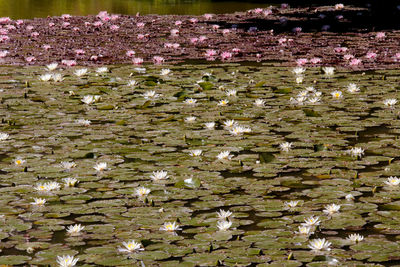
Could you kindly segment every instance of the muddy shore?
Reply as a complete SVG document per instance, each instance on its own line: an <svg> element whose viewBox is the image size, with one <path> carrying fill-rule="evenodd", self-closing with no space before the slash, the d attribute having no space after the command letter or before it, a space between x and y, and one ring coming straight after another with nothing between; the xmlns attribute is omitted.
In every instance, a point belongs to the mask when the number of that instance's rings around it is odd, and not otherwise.
<svg viewBox="0 0 400 267"><path fill-rule="evenodd" d="M41 18L30 20L11 20L0 18L0 65L43 65L54 62L77 65L138 64L149 62L162 63L176 63L188 60L211 60L231 62L250 61L277 61L286 66L304 65L309 66L328 66L332 65L362 70L371 69L398 68L400 64L400 31L374 31L373 27L365 27L357 18L368 20L368 12L360 8L324 6L303 9L297 8L281 8L259 9L241 13L197 16L160 15L110 15L104 12L96 16L77 17L69 16Z"/></svg>

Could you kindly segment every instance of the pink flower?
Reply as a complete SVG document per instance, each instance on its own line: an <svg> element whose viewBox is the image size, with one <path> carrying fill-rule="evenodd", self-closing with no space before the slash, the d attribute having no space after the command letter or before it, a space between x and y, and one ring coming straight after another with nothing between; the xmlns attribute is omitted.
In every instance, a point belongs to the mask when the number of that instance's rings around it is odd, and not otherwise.
<svg viewBox="0 0 400 267"><path fill-rule="evenodd" d="M365 57L368 59L375 59L377 56L377 54L373 52L368 52Z"/></svg>
<svg viewBox="0 0 400 267"><path fill-rule="evenodd" d="M179 35L179 30L177 29L173 29L170 31L171 35L171 36L175 37Z"/></svg>
<svg viewBox="0 0 400 267"><path fill-rule="evenodd" d="M6 28L9 30L14 30L17 28L13 25L8 24L7 26L6 24Z"/></svg>
<svg viewBox="0 0 400 267"><path fill-rule="evenodd" d="M55 26L55 23L51 22L47 25L49 25L49 27L51 27Z"/></svg>
<svg viewBox="0 0 400 267"><path fill-rule="evenodd" d="M212 49L207 49L205 53L205 56L208 57L213 57L217 56L217 51Z"/></svg>
<svg viewBox="0 0 400 267"><path fill-rule="evenodd" d="M346 54L342 57L347 61L348 61L354 58L354 56L350 54Z"/></svg>
<svg viewBox="0 0 400 267"><path fill-rule="evenodd" d="M213 16L212 14L205 14L203 15L206 20L210 20Z"/></svg>
<svg viewBox="0 0 400 267"><path fill-rule="evenodd" d="M173 43L172 46L172 48L176 49L180 47L180 44L178 43Z"/></svg>
<svg viewBox="0 0 400 267"><path fill-rule="evenodd" d="M192 23L197 23L198 21L198 19L194 18L192 18L188 20Z"/></svg>
<svg viewBox="0 0 400 267"><path fill-rule="evenodd" d="M91 24L91 23L86 21L85 24L84 22L85 27L89 27Z"/></svg>
<svg viewBox="0 0 400 267"><path fill-rule="evenodd" d="M172 48L173 44L171 43L164 43L164 48Z"/></svg>
<svg viewBox="0 0 400 267"><path fill-rule="evenodd" d="M76 55L84 55L85 53L86 52L82 49L75 49L74 51Z"/></svg>
<svg viewBox="0 0 400 267"><path fill-rule="evenodd" d="M117 25L111 25L110 28L110 30L115 31L119 30L120 27Z"/></svg>
<svg viewBox="0 0 400 267"><path fill-rule="evenodd" d="M396 60L394 61L396 61L400 60L400 54L398 51L394 56L393 58Z"/></svg>
<svg viewBox="0 0 400 267"><path fill-rule="evenodd" d="M230 32L230 30L228 29L224 29L222 32L223 35L228 35Z"/></svg>
<svg viewBox="0 0 400 267"><path fill-rule="evenodd" d="M336 4L335 7L336 10L340 10L344 8L344 5L340 3L338 4Z"/></svg>
<svg viewBox="0 0 400 267"><path fill-rule="evenodd" d="M376 36L375 38L379 40L382 40L386 38L386 34L383 32L378 32L377 31Z"/></svg>
<svg viewBox="0 0 400 267"><path fill-rule="evenodd" d="M261 8L256 8L252 10L250 10L250 13L259 14L263 13L264 10Z"/></svg>
<svg viewBox="0 0 400 267"><path fill-rule="evenodd" d="M349 49L346 47L336 47L335 49L334 47L334 52L337 53L342 53L347 51Z"/></svg>
<svg viewBox="0 0 400 267"><path fill-rule="evenodd" d="M61 64L62 62L62 64L70 67L78 65L76 64L78 63L74 60L62 60Z"/></svg>
<svg viewBox="0 0 400 267"><path fill-rule="evenodd" d="M0 27L0 35L7 35L8 34L8 30L6 29L1 29Z"/></svg>
<svg viewBox="0 0 400 267"><path fill-rule="evenodd" d="M302 28L300 27L296 27L291 30L295 33L299 33L302 32Z"/></svg>
<svg viewBox="0 0 400 267"><path fill-rule="evenodd" d="M114 21L116 21L119 17L119 15L113 14L111 16L111 20Z"/></svg>
<svg viewBox="0 0 400 267"><path fill-rule="evenodd" d="M290 6L286 3L282 3L284 4L281 4L281 8L284 9L286 9Z"/></svg>
<svg viewBox="0 0 400 267"><path fill-rule="evenodd" d="M62 25L62 27L69 27L70 25L70 23L68 22L64 22Z"/></svg>
<svg viewBox="0 0 400 267"><path fill-rule="evenodd" d="M356 66L361 64L363 62L359 59L353 58L349 63L350 66Z"/></svg>
<svg viewBox="0 0 400 267"><path fill-rule="evenodd" d="M139 40L143 40L146 36L147 35L142 34L138 34L137 37Z"/></svg>
<svg viewBox="0 0 400 267"><path fill-rule="evenodd" d="M4 42L9 40L10 38L6 35L0 35L0 42Z"/></svg>
<svg viewBox="0 0 400 267"><path fill-rule="evenodd" d="M33 56L28 56L30 57L26 57L25 60L28 62L32 62L36 60L37 59Z"/></svg>
<svg viewBox="0 0 400 267"><path fill-rule="evenodd" d="M234 54L238 54L242 51L238 48L233 48L232 51Z"/></svg>
<svg viewBox="0 0 400 267"><path fill-rule="evenodd" d="M61 15L61 18L65 20L67 20L71 18L71 15L69 14L65 14Z"/></svg>
<svg viewBox="0 0 400 267"><path fill-rule="evenodd" d="M73 30L74 31L76 32L80 31L80 28L78 27L74 27Z"/></svg>
<svg viewBox="0 0 400 267"><path fill-rule="evenodd" d="M1 51L0 52L0 58L2 58L6 57L9 52L5 50Z"/></svg>
<svg viewBox="0 0 400 267"><path fill-rule="evenodd" d="M31 37L35 37L39 36L39 33L37 32L32 32L31 35Z"/></svg>
<svg viewBox="0 0 400 267"><path fill-rule="evenodd" d="M321 59L317 57L313 57L315 58L310 59L310 63L312 64L316 64L321 63Z"/></svg>
<svg viewBox="0 0 400 267"><path fill-rule="evenodd" d="M20 25L24 23L23 20L20 19L15 22L17 23L15 24Z"/></svg>
<svg viewBox="0 0 400 267"><path fill-rule="evenodd" d="M143 28L145 25L145 23L140 22L135 25L139 28Z"/></svg>
<svg viewBox="0 0 400 267"><path fill-rule="evenodd" d="M26 30L30 31L33 30L34 27L30 25L29 24L26 28Z"/></svg>
<svg viewBox="0 0 400 267"><path fill-rule="evenodd" d="M263 13L264 16L268 16L272 14L272 10L268 9L266 9Z"/></svg>
<svg viewBox="0 0 400 267"><path fill-rule="evenodd" d="M98 27L102 26L104 24L100 21L97 21L93 23L93 26Z"/></svg>
<svg viewBox="0 0 400 267"><path fill-rule="evenodd" d="M299 66L302 66L306 64L307 62L308 64L308 59L304 58L301 58L296 60L296 64Z"/></svg>
<svg viewBox="0 0 400 267"><path fill-rule="evenodd" d="M194 38L190 38L190 42L193 44L197 43L199 39L195 37Z"/></svg>
<svg viewBox="0 0 400 267"><path fill-rule="evenodd" d="M233 57L232 53L228 52L224 51L226 52L222 52L221 54L221 58L222 60L226 60L231 58Z"/></svg>
<svg viewBox="0 0 400 267"><path fill-rule="evenodd" d="M51 49L51 46L46 44L44 46L43 44L43 49L47 50Z"/></svg>
<svg viewBox="0 0 400 267"><path fill-rule="evenodd" d="M262 56L260 53L257 53L256 56L256 58L260 59Z"/></svg>
<svg viewBox="0 0 400 267"><path fill-rule="evenodd" d="M109 16L108 12L106 11L100 11L97 16L98 18L107 17Z"/></svg>
<svg viewBox="0 0 400 267"><path fill-rule="evenodd" d="M164 58L160 56L154 56L153 59L154 64L162 64L164 62Z"/></svg>
<svg viewBox="0 0 400 267"><path fill-rule="evenodd" d="M143 63L143 59L141 58L133 58L132 60L133 64L138 65L142 64Z"/></svg>
<svg viewBox="0 0 400 267"><path fill-rule="evenodd" d="M93 54L90 58L91 61L97 61L99 57L100 56L94 55Z"/></svg>
<svg viewBox="0 0 400 267"><path fill-rule="evenodd" d="M281 38L278 40L278 43L281 45L285 45L287 41L287 38L283 38L285 37Z"/></svg>
<svg viewBox="0 0 400 267"><path fill-rule="evenodd" d="M202 35L203 36L200 36L198 40L199 42L203 42L208 39L207 37Z"/></svg>
<svg viewBox="0 0 400 267"><path fill-rule="evenodd" d="M136 54L134 50L128 50L126 53L126 54L128 57L132 57Z"/></svg>
<svg viewBox="0 0 400 267"><path fill-rule="evenodd" d="M11 22L11 21L10 17L0 17L0 22L1 24L5 24Z"/></svg>
<svg viewBox="0 0 400 267"><path fill-rule="evenodd" d="M175 25L178 26L182 24L182 21L178 20L179 21L175 21Z"/></svg>
<svg viewBox="0 0 400 267"><path fill-rule="evenodd" d="M214 30L218 30L220 27L220 26L215 24L213 25L212 26L213 31Z"/></svg>

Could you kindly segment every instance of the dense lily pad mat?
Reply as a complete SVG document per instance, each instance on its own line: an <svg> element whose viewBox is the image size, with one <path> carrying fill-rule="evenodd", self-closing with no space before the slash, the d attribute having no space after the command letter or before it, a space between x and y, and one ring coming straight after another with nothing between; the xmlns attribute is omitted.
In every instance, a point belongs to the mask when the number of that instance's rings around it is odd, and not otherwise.
<svg viewBox="0 0 400 267"><path fill-rule="evenodd" d="M226 64L217 65L147 66L143 68L128 66L110 66L106 69L89 69L79 77L75 74L80 67L52 71L62 75L61 81L47 80L45 67L1 67L0 97L2 118L0 128L2 135L0 158L0 234L2 254L0 264L55 265L57 256L69 255L79 257L78 266L130 266L138 264L168 266L258 265L265 266L325 266L329 264L368 266L381 266L398 263L400 223L400 190L393 177L399 173L399 109L385 100L398 98L399 72L389 70L364 73L355 73L338 70L328 77L320 68L307 69L300 84L290 69L268 65L252 65ZM299 226L312 216L317 217L321 224L311 227L310 235L299 234ZM329 250L310 250L309 240L324 238L330 242ZM124 253L122 242L135 240L143 250ZM73 235L67 228L80 223L84 228ZM361 234L365 239L358 242L347 239L349 234ZM50 182L58 182L61 188L43 192ZM169 221L179 228L175 232L163 231ZM228 219L217 218L220 210L233 212ZM67 188L65 178L74 178L78 181ZM329 211L329 204L341 205L338 211ZM36 198L46 199L44 205L33 204ZM365 151L356 155L353 148L361 148ZM342 91L339 98L332 94L336 90Z"/></svg>

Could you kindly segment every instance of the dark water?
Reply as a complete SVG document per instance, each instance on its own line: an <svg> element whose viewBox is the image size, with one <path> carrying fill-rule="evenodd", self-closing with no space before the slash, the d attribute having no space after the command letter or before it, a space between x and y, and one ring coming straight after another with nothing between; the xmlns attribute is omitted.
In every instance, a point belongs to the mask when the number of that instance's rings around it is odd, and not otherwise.
<svg viewBox="0 0 400 267"><path fill-rule="evenodd" d="M135 14L139 12L142 14L187 14L200 15L206 13L229 13L237 11L243 11L259 7L267 7L271 5L265 1L223 1L201 0L0 0L0 17L6 16L15 19L23 19L53 16L59 16L66 13L73 15L83 15L96 14L100 11L105 10L110 13L123 14Z"/></svg>

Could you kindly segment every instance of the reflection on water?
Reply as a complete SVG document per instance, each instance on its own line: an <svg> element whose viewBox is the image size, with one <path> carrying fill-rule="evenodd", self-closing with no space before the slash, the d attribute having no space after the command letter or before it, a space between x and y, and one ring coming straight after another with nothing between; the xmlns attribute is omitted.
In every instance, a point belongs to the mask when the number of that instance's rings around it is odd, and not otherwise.
<svg viewBox="0 0 400 267"><path fill-rule="evenodd" d="M142 14L189 14L198 15L206 13L228 13L236 11L243 11L259 7L267 7L271 4L249 1L245 2L241 1L224 1L202 0L11 0L0 0L0 17L7 16L14 19L23 18L30 18L52 16L58 16L66 13L74 15L80 15L97 14L99 11L106 10L111 13L122 14L135 14L139 12Z"/></svg>

